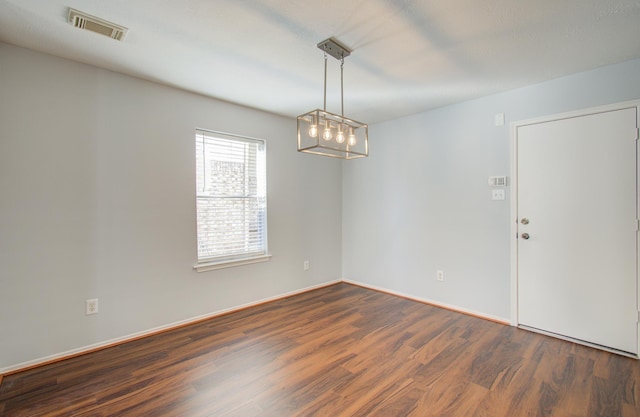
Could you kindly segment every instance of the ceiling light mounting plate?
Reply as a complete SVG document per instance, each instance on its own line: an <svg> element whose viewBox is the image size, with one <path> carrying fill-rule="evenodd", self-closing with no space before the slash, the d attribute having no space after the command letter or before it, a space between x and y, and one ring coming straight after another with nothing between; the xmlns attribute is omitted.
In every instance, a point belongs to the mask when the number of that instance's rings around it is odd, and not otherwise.
<svg viewBox="0 0 640 417"><path fill-rule="evenodd" d="M345 58L350 55L351 51L350 49L343 45L333 38L329 38L317 44L317 47L338 60Z"/></svg>

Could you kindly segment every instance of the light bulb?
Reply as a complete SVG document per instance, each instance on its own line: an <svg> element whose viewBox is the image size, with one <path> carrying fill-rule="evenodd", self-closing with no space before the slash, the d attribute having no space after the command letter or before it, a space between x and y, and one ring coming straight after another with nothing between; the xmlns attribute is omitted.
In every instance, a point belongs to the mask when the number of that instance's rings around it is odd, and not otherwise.
<svg viewBox="0 0 640 417"><path fill-rule="evenodd" d="M316 124L311 124L308 131L309 136L314 138L317 137L318 133L318 129Z"/></svg>
<svg viewBox="0 0 640 417"><path fill-rule="evenodd" d="M355 134L353 132L353 128L350 128L350 133L348 139L348 145L352 147L356 145L357 142Z"/></svg>
<svg viewBox="0 0 640 417"><path fill-rule="evenodd" d="M325 126L325 128L323 132L323 139L327 141L331 140L333 136L333 135L330 128L330 123L327 119Z"/></svg>
<svg viewBox="0 0 640 417"><path fill-rule="evenodd" d="M329 128L325 128L323 132L323 139L327 141L329 141L331 140L333 136L331 131Z"/></svg>
<svg viewBox="0 0 640 417"><path fill-rule="evenodd" d="M336 137L336 142L340 144L341 144L345 141L345 137L344 133L342 129L342 125L338 125L338 131Z"/></svg>

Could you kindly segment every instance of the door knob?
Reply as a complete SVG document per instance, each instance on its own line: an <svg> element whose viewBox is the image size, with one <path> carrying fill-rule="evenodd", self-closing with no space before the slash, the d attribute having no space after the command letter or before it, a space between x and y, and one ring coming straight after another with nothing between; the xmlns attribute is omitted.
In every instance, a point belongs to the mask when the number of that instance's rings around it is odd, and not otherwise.
<svg viewBox="0 0 640 417"><path fill-rule="evenodd" d="M522 218L521 221L522 224L525 225L529 224L529 219L525 218Z"/></svg>
<svg viewBox="0 0 640 417"><path fill-rule="evenodd" d="M530 237L531 236L527 233L522 233L521 235L522 239L528 240Z"/></svg>

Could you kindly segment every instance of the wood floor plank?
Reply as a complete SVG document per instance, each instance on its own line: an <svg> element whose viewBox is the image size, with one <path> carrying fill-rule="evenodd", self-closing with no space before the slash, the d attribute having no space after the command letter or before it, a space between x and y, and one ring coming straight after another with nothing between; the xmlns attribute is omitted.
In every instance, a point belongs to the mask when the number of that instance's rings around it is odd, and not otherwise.
<svg viewBox="0 0 640 417"><path fill-rule="evenodd" d="M0 416L129 416L310 417L398 416L407 417L503 417L526 416L566 417L640 417L640 361L348 284L338 284L261 305L99 351L0 378Z"/></svg>

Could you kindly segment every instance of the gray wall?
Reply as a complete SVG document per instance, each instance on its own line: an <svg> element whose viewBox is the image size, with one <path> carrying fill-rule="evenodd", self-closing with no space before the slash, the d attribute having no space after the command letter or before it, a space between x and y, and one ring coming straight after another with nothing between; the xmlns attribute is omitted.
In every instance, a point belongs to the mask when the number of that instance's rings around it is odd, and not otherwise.
<svg viewBox="0 0 640 417"><path fill-rule="evenodd" d="M540 84L434 110L376 125L370 127L370 158L345 163L343 171L343 278L503 320L510 321L510 224L509 187L506 201L492 201L487 181L490 175L510 175L510 122L640 98L640 59L554 80ZM494 114L503 112L506 116L506 125L499 127L494 126ZM444 270L445 281L436 281L436 270Z"/></svg>
<svg viewBox="0 0 640 417"><path fill-rule="evenodd" d="M341 167L340 161L296 153L295 120L260 112L58 58L0 43L0 372L33 361L140 332L340 279L341 275ZM263 138L267 140L269 250L273 257L269 262L201 273L192 270L196 257L194 136L196 127ZM99 315L84 315L84 301L99 297ZM303 272L303 260L310 260L311 269Z"/></svg>
<svg viewBox="0 0 640 417"><path fill-rule="evenodd" d="M490 201L489 175L509 175L509 122L615 102L640 98L640 59L372 126L370 158L345 162L295 152L295 121L0 43L0 333L0 373L37 360L343 278L505 320L510 318L509 244L510 234L509 203ZM194 129L198 127L266 138L268 148L269 248L274 258L269 262L197 274L191 269L195 259L195 212ZM99 297L100 314L84 316L84 300ZM494 127L494 114L505 112L507 125ZM445 271L445 282L436 281L435 270ZM311 261L311 271L302 271L302 261Z"/></svg>

